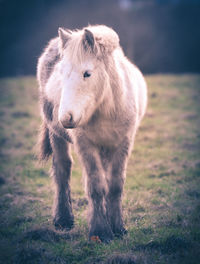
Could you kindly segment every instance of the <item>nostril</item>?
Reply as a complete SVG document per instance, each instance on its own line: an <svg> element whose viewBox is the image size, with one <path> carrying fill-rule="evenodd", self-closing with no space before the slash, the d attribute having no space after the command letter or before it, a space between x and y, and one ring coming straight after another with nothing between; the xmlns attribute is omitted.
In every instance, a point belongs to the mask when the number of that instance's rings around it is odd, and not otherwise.
<svg viewBox="0 0 200 264"><path fill-rule="evenodd" d="M69 123L73 123L73 117L71 113L69 113Z"/></svg>

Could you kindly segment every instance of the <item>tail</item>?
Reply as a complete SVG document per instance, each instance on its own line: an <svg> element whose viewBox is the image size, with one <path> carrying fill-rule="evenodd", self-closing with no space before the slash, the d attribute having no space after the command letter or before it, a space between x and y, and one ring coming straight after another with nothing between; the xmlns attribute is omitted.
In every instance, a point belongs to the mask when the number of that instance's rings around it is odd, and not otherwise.
<svg viewBox="0 0 200 264"><path fill-rule="evenodd" d="M52 153L52 149L51 145L50 140L49 130L44 120L41 126L38 141L38 160L41 161L47 161L51 155Z"/></svg>

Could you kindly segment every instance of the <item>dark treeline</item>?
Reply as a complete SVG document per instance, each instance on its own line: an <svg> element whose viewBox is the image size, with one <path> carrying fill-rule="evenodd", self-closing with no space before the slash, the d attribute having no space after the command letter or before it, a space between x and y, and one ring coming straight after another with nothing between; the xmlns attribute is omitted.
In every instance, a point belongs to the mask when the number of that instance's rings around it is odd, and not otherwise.
<svg viewBox="0 0 200 264"><path fill-rule="evenodd" d="M115 29L120 36L121 42L127 56L135 62L145 73L166 72L200 72L200 54L199 50L200 44L200 6L197 1L171 1L132 0L132 5L127 9L121 9L118 0L28 0L0 0L0 28L1 32L0 51L0 76L9 76L35 74L37 59L45 46L49 39L57 35L57 29L61 26L72 29L80 28L89 24L105 24Z"/></svg>

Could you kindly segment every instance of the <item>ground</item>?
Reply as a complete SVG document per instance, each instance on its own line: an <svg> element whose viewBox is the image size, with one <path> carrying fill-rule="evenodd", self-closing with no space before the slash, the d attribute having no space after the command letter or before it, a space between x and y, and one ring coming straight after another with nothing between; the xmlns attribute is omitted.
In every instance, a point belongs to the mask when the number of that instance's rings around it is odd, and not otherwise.
<svg viewBox="0 0 200 264"><path fill-rule="evenodd" d="M151 75L146 77L149 89L149 100L147 113L137 134L134 149L129 162L123 200L123 207L125 223L129 233L122 239L116 239L109 244L104 244L97 241L90 242L87 237L88 233L86 212L87 204L81 180L81 169L75 154L71 181L73 202L73 208L75 215L75 227L69 232L60 232L55 230L52 224L51 209L53 198L53 184L48 172L50 167L50 161L46 166L38 165L35 154L38 128L40 123L37 88L36 80L32 77L3 79L0 80L0 216L0 263L29 263L62 263L102 263L123 264L127 263L144 264L168 263L197 264L200 260L200 123L200 75Z"/></svg>

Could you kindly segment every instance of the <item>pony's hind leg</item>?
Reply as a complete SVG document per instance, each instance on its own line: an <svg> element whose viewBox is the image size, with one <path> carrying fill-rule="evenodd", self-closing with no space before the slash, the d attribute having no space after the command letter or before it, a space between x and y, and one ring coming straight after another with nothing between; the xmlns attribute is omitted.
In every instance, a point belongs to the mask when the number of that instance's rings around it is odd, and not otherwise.
<svg viewBox="0 0 200 264"><path fill-rule="evenodd" d="M62 228L70 229L73 227L74 219L71 202L70 187L69 183L70 179L71 169L72 163L71 158L69 152L69 146L63 138L57 136L54 133L51 137L51 144L53 153L53 157L52 172L56 188L55 193L54 204L53 217L54 217L53 221L56 228L64 229Z"/></svg>
<svg viewBox="0 0 200 264"><path fill-rule="evenodd" d="M125 173L127 162L129 150L129 143L128 139L125 139L115 152L113 155L112 163L111 165L111 169L108 182L108 191L106 199L107 203L106 204L106 209L108 218L113 232L116 236L120 236L126 234L127 232L124 226L122 211L122 196L123 188L125 177Z"/></svg>

